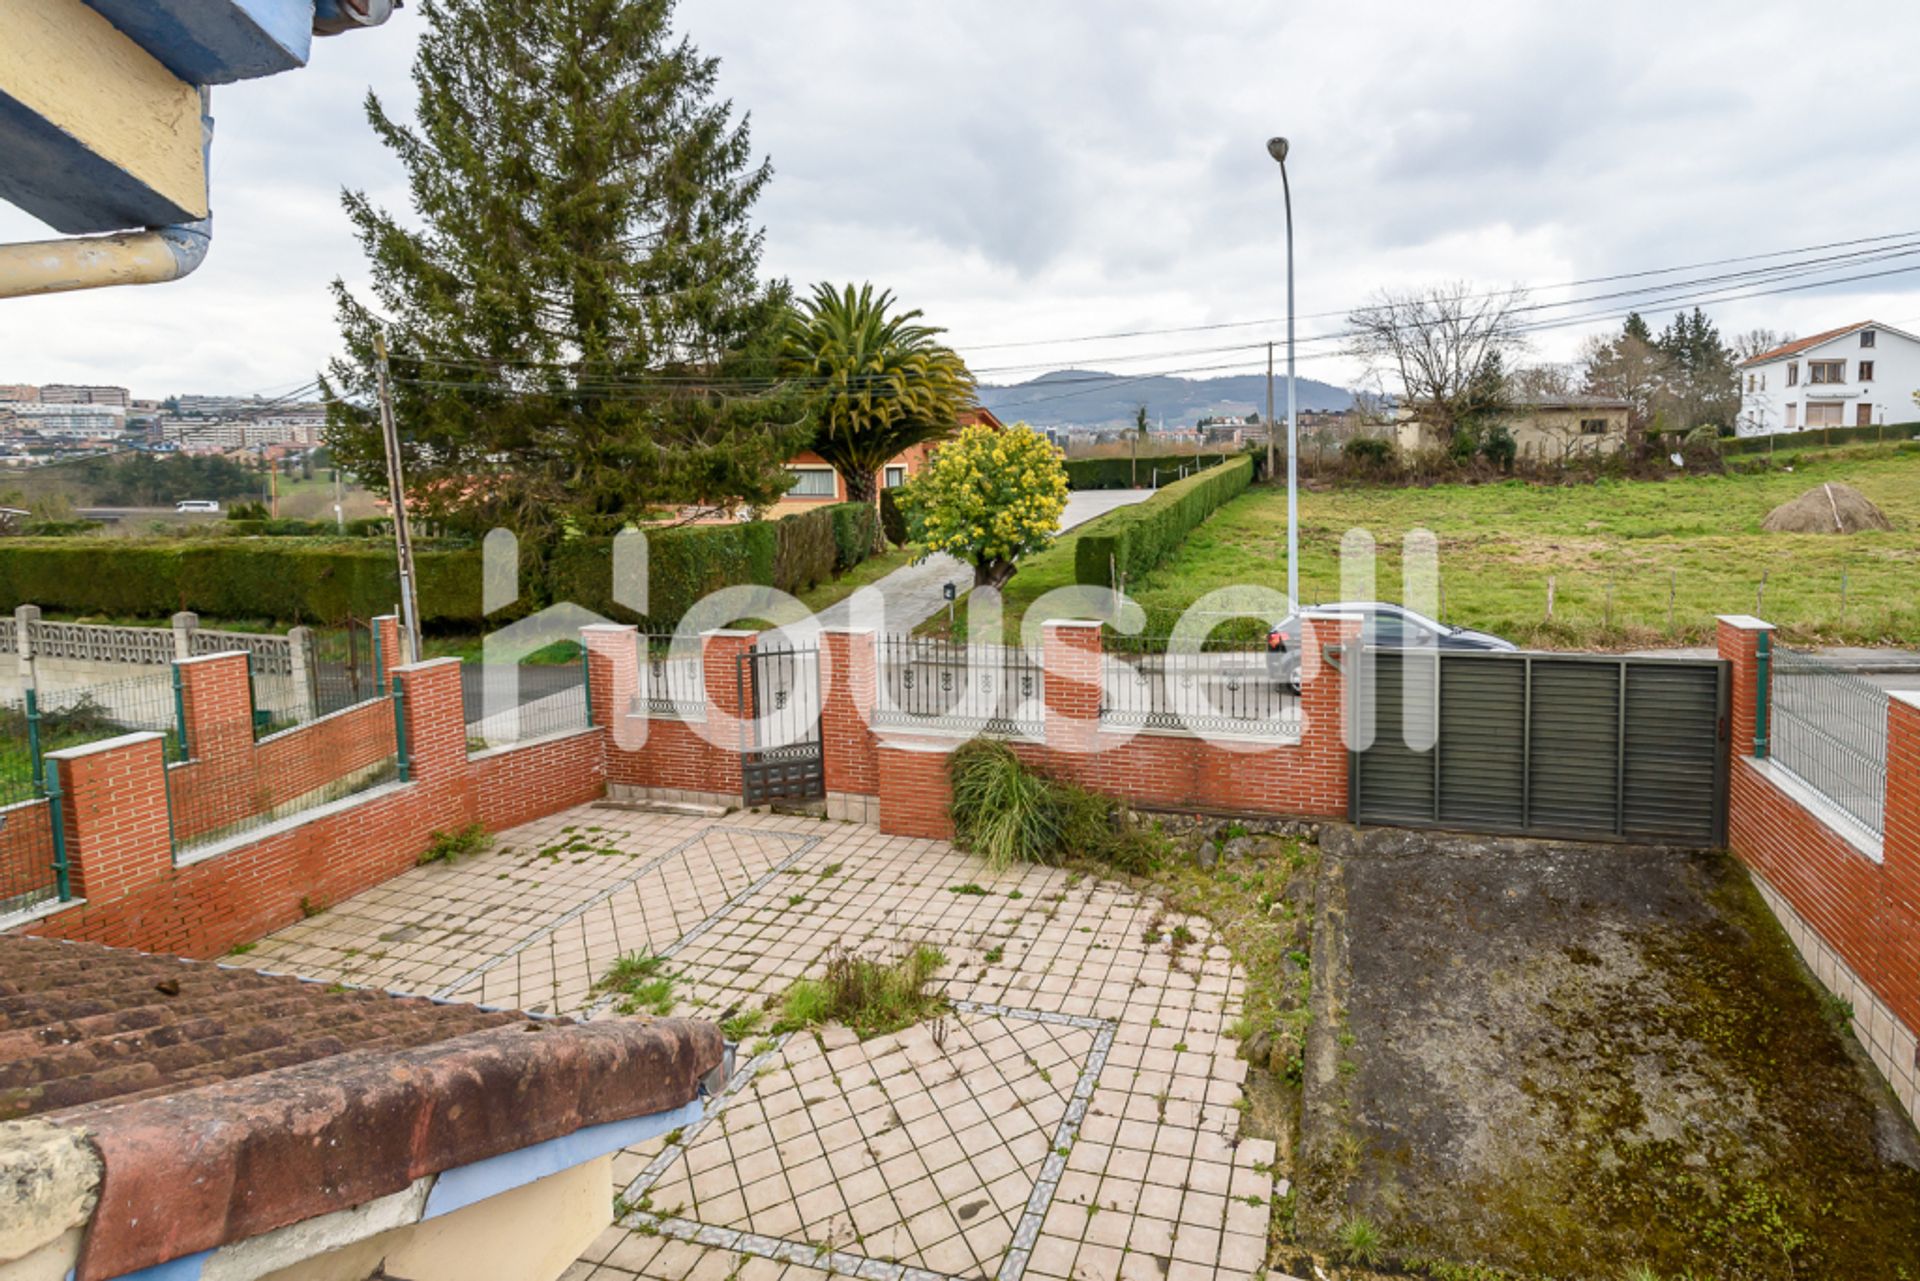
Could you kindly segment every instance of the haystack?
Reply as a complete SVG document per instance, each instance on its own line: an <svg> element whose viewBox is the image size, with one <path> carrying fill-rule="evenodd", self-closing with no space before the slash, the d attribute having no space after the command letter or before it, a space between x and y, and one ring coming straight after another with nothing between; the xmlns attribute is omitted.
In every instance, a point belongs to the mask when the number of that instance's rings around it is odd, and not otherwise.
<svg viewBox="0 0 1920 1281"><path fill-rule="evenodd" d="M1892 528L1891 523L1876 506L1855 488L1841 483L1829 483L1810 489L1794 499L1773 509L1763 522L1762 529L1769 532L1820 533L1854 533L1869 530L1887 530Z"/></svg>

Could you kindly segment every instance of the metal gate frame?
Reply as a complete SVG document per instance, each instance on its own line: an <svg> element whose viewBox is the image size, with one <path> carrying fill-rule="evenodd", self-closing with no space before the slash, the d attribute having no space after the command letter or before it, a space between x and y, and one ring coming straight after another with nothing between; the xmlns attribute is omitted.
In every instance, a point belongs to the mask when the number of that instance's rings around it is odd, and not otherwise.
<svg viewBox="0 0 1920 1281"><path fill-rule="evenodd" d="M825 795L820 658L818 648L752 648L738 658L740 687L747 695L748 716L742 720L741 765L743 803L750 808L779 801L804 802L822 799ZM763 670L778 663L788 663L792 683L784 690L762 680ZM811 699L791 699L792 692L811 690ZM762 717L772 717L772 727L763 725Z"/></svg>
<svg viewBox="0 0 1920 1281"><path fill-rule="evenodd" d="M1724 660L1621 656L1543 651L1501 652L1387 649L1397 657L1432 654L1436 661L1433 691L1436 738L1429 751L1434 769L1433 819L1425 821L1396 817L1387 821L1363 819L1360 812L1364 753L1349 747L1348 821L1426 830L1470 831L1574 840L1645 843L1644 839L1625 834L1627 739L1627 670L1633 666L1714 668L1716 672L1715 751L1713 764L1712 847L1726 846L1730 775L1731 725L1731 665ZM1615 724L1615 821L1612 833L1534 825L1532 821L1533 671L1535 661L1560 664L1584 663L1617 667L1619 673L1617 718ZM1524 666L1521 730L1522 822L1518 826L1440 818L1442 746L1444 725L1439 664L1454 661L1520 662ZM1372 671L1371 660L1382 648L1367 646L1363 665L1358 646L1342 647L1340 666L1345 678L1343 720L1356 716L1357 678L1361 670Z"/></svg>

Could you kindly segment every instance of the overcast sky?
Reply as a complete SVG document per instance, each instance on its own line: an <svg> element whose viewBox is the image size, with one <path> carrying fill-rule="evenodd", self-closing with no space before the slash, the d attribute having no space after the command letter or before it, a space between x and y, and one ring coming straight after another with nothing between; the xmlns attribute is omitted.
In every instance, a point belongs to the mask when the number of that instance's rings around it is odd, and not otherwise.
<svg viewBox="0 0 1920 1281"><path fill-rule="evenodd" d="M1920 222L1913 50L1920 42L1920 6L1828 7L1684 4L1249 4L1221 0L876 4L851 0L706 0L681 6L679 25L722 64L721 83L776 171L759 213L767 231L766 271L795 280L874 280L927 312L990 382L1070 364L1137 372L1254 368L1258 354L1208 349L1281 337L1279 325L1034 347L999 344L1267 318L1285 313L1279 177L1262 144L1275 131L1292 135L1301 335L1324 333L1377 289L1448 280L1538 285L1909 230ZM328 281L364 279L362 260L338 206L342 184L403 206L399 167L374 141L360 106L368 86L404 109L418 10L406 9L385 29L321 42L310 69L215 93L214 254L197 275L179 284L0 303L0 380L119 382L143 397L190 391L278 394L308 380L335 346ZM1806 333L1861 318L1920 322L1920 271L1885 280L1709 307L1725 333L1760 325ZM1592 326L1540 335L1535 358L1566 359ZM1342 357L1304 359L1301 373L1346 383L1360 372ZM44 227L0 205L0 240L39 238Z"/></svg>

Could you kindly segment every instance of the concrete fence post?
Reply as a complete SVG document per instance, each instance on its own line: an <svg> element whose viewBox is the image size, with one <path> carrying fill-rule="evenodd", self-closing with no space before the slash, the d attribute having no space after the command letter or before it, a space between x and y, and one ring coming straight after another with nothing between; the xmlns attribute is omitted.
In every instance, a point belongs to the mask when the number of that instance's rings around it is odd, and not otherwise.
<svg viewBox="0 0 1920 1281"><path fill-rule="evenodd" d="M319 713L312 628L297 625L288 631L289 655L291 667L293 707L286 710L301 721L315 719Z"/></svg>
<svg viewBox="0 0 1920 1281"><path fill-rule="evenodd" d="M199 625L199 619L197 613L190 611L179 611L172 616L171 625L174 637L175 659L187 659L193 657L192 638Z"/></svg>
<svg viewBox="0 0 1920 1281"><path fill-rule="evenodd" d="M16 624L17 654L20 681L22 690L36 688L36 679L34 657L34 631L41 617L41 610L37 605L23 604L15 608L14 615Z"/></svg>

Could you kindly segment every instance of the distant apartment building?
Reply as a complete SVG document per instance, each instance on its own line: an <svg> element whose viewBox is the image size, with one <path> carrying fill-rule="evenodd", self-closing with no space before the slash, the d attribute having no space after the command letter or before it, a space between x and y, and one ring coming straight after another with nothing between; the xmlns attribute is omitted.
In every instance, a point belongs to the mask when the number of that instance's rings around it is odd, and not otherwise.
<svg viewBox="0 0 1920 1281"><path fill-rule="evenodd" d="M44 404L118 407L123 411L130 407L132 398L128 389L122 387L49 384L40 386L38 399Z"/></svg>
<svg viewBox="0 0 1920 1281"><path fill-rule="evenodd" d="M16 434L33 432L45 437L84 439L119 436L125 431L127 412L124 407L82 402L17 402L9 405L12 415L12 429Z"/></svg>
<svg viewBox="0 0 1920 1281"><path fill-rule="evenodd" d="M0 384L0 403L19 402L37 402L40 398L38 386L25 384Z"/></svg>
<svg viewBox="0 0 1920 1281"><path fill-rule="evenodd" d="M1748 359L1738 366L1742 403L1736 429L1740 435L1760 435L1827 427L1863 427L1914 420L1920 413L1913 399L1920 386L1920 338L1874 321L1865 321L1794 340Z"/></svg>
<svg viewBox="0 0 1920 1281"><path fill-rule="evenodd" d="M284 417L221 419L201 419L165 417L160 420L161 440L188 452L219 452L277 446L315 447L319 442L325 417L291 415Z"/></svg>

